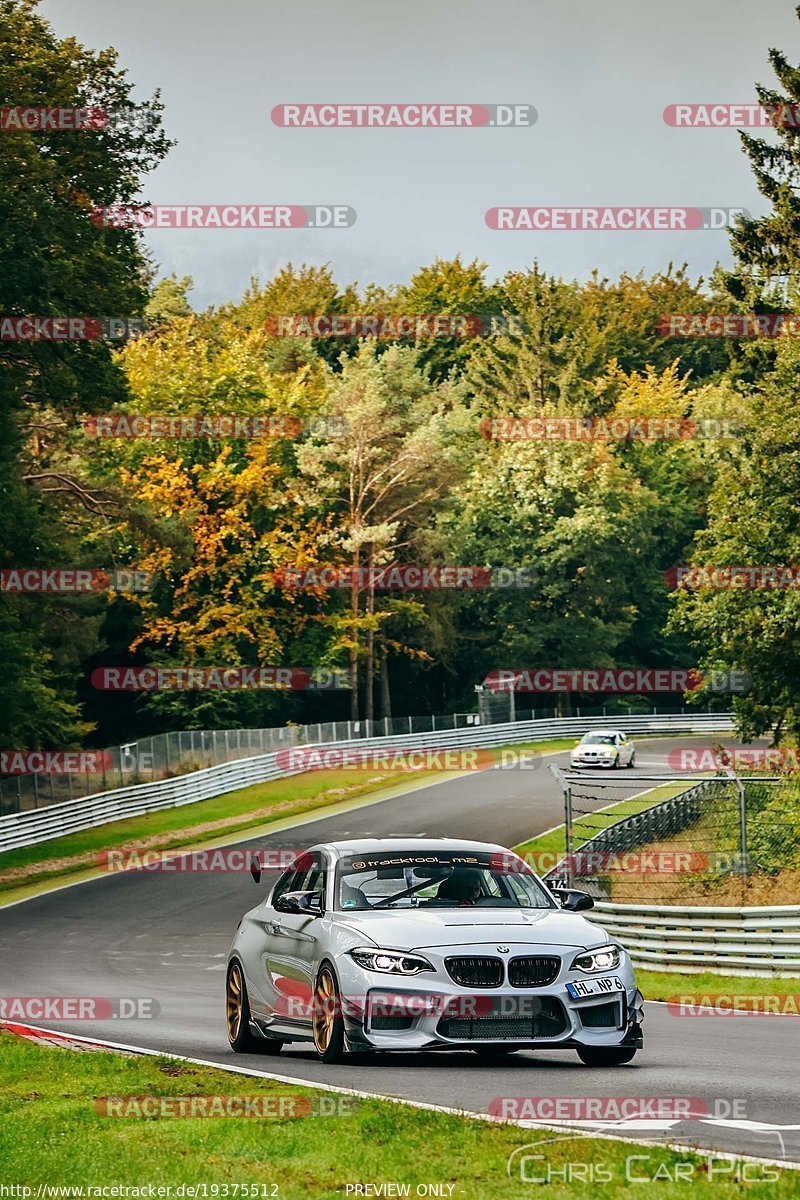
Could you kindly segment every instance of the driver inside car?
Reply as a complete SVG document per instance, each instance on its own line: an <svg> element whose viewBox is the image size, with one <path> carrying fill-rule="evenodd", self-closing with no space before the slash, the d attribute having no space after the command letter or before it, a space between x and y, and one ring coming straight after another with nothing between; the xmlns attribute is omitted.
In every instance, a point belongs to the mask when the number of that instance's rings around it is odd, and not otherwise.
<svg viewBox="0 0 800 1200"><path fill-rule="evenodd" d="M437 890L436 899L441 900L455 901L459 907L464 906L474 905L480 897L482 889L480 871L468 868L457 868L440 884Z"/></svg>

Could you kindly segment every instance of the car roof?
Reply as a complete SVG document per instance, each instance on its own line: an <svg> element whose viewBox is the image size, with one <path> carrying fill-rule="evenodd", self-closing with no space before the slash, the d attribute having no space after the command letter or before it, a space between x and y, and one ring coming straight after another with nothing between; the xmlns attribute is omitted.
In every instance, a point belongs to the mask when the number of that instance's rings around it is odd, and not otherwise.
<svg viewBox="0 0 800 1200"><path fill-rule="evenodd" d="M590 735L609 736L620 736L624 735L624 731L617 729L601 729L597 730L593 729L587 731L583 736L585 737Z"/></svg>
<svg viewBox="0 0 800 1200"><path fill-rule="evenodd" d="M506 854L510 852L507 848L494 843L439 837L405 837L395 836L383 838L365 838L322 843L309 849L317 850L322 849L332 850L337 856L349 854L365 854L378 852L405 851L431 851L438 850L498 852Z"/></svg>

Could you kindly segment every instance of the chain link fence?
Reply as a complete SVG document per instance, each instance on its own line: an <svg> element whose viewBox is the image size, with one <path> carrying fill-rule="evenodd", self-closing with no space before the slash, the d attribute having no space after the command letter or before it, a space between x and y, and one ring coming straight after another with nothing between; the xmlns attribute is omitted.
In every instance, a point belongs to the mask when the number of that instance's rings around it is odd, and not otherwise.
<svg viewBox="0 0 800 1200"><path fill-rule="evenodd" d="M614 903L740 905L800 903L800 776L729 772L694 778L638 775L634 780L559 772L565 799L565 855L552 873L599 899Z"/></svg>
<svg viewBox="0 0 800 1200"><path fill-rule="evenodd" d="M223 763L296 745L333 742L346 739L444 731L481 724L479 714L457 713L444 716L419 716L369 721L341 721L256 729L172 731L109 748L97 756L105 761L101 770L67 774L44 773L0 776L0 816L32 810L118 788L172 777Z"/></svg>

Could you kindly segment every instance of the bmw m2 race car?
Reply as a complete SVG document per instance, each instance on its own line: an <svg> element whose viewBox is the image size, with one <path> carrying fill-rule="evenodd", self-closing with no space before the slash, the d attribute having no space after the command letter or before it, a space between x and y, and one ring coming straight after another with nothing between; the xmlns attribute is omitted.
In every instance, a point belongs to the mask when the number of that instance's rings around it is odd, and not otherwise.
<svg viewBox="0 0 800 1200"><path fill-rule="evenodd" d="M520 857L497 845L441 839L392 839L323 843L303 853L276 881L267 897L241 919L229 956L226 987L227 1033L233 1051L277 1054L285 1043L311 1043L322 1061L335 1064L348 1052L468 1048L488 1055L535 1048L572 1049L589 1066L614 1066L630 1062L642 1043L643 1002L627 952L579 913L594 903L586 893L547 887ZM262 868L256 863L251 871L259 883Z"/></svg>

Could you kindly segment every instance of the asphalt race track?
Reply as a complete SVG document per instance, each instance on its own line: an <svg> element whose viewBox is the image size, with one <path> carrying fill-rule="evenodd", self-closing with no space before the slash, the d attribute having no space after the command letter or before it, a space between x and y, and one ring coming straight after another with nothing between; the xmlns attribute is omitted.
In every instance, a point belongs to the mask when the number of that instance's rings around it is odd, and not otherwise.
<svg viewBox="0 0 800 1200"><path fill-rule="evenodd" d="M496 1097L695 1097L723 1119L619 1127L626 1136L683 1140L692 1145L800 1163L800 1118L798 1114L798 1065L800 1061L800 1017L676 1017L660 1004L646 1005L645 1046L630 1066L607 1071L583 1067L574 1052L539 1051L514 1055L506 1062L482 1063L474 1053L438 1053L359 1058L341 1066L324 1066L310 1052L288 1048L276 1058L233 1055L225 1035L223 995L227 952L239 918L261 895L247 873L125 873L99 878L0 910L0 996L152 997L160 1008L156 1019L40 1024L94 1037L371 1092L486 1113ZM407 795L305 823L291 831L241 843L292 847L352 836L425 835L463 836L511 845L563 821L561 793L550 772L540 764L537 770L493 770L419 789ZM636 770L619 772L613 781L642 791L636 776L666 771L666 752L687 739L658 739L639 741ZM739 1101L739 1118L727 1121L733 1103ZM720 738L697 739L691 745L709 745ZM546 761L566 764L565 754Z"/></svg>

